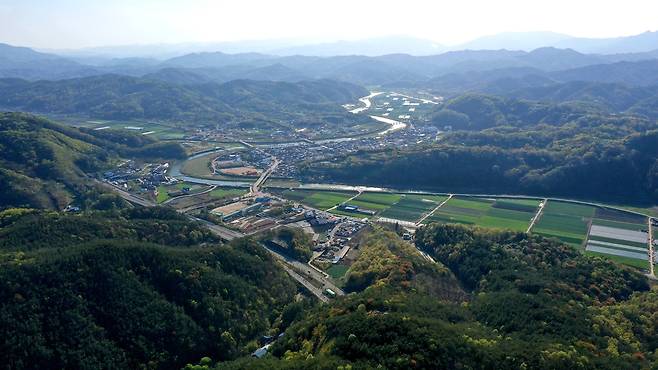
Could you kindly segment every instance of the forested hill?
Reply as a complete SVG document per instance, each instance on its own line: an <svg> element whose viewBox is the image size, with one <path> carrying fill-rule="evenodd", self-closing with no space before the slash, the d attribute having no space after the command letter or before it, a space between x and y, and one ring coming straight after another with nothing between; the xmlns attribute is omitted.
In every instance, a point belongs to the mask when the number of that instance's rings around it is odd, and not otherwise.
<svg viewBox="0 0 658 370"><path fill-rule="evenodd" d="M86 187L85 173L97 171L109 165L109 161L120 156L127 156L141 158L180 158L185 155L184 150L177 143L161 143L148 137L110 130L101 131L83 130L58 124L48 120L21 113L0 113L0 202L0 209L15 206L22 206L60 209L68 204L74 195L84 192Z"/></svg>
<svg viewBox="0 0 658 370"><path fill-rule="evenodd" d="M221 246L211 233L172 210L154 208L66 215L13 209L0 212L0 318L1 369L178 369L205 356L226 361L247 353L244 346L274 327L285 307L297 292L295 284L264 249L251 241L245 240Z"/></svg>
<svg viewBox="0 0 658 370"><path fill-rule="evenodd" d="M410 148L392 148L346 155L338 153L330 160L309 161L302 166L302 175L307 182L329 182L379 186L401 189L422 189L447 192L518 194L567 197L600 201L654 204L658 199L658 163L655 158L658 145L658 126L655 120L628 114L608 114L586 105L541 103L481 95L465 95L448 101L431 115L430 122L443 132L438 135L436 140Z"/></svg>
<svg viewBox="0 0 658 370"><path fill-rule="evenodd" d="M413 369L443 368L448 369L646 369L656 365L656 346L658 323L655 319L658 296L651 292L645 276L603 259L587 257L559 242L521 233L485 230L458 225L435 225L418 229L416 245L436 259L436 264L423 260L420 254L389 233L380 234L360 245L364 250L349 274L370 277L363 291L310 311L292 325L271 349L272 356L264 359L244 359L216 365L218 369Z"/></svg>
<svg viewBox="0 0 658 370"><path fill-rule="evenodd" d="M55 81L42 81L30 82L18 79L0 79L0 107L30 112L78 115L109 119L145 119L193 121L197 124L209 121L218 121L225 124L246 119L292 119L310 115L327 114L348 117L348 113L340 106L369 94L364 88L349 83L326 80L300 82L296 83L238 80L222 84L210 83L182 86L153 79L114 75L102 75L90 77Z"/></svg>

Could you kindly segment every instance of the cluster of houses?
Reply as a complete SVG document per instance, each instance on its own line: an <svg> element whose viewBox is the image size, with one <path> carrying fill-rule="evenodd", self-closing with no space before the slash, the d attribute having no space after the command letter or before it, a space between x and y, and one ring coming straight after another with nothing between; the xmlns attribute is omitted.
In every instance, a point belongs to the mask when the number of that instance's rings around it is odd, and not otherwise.
<svg viewBox="0 0 658 370"><path fill-rule="evenodd" d="M169 167L169 163L148 163L141 166L137 165L134 161L130 160L123 163L113 170L107 171L102 174L104 181L127 190L136 190L130 188L138 187L141 192L153 192L157 197L157 188L161 185L177 184L178 180L165 174Z"/></svg>
<svg viewBox="0 0 658 370"><path fill-rule="evenodd" d="M323 252L318 256L317 261L322 262L328 262L334 264L340 262L351 248L350 242L357 233L365 227L365 223L353 220L341 219L332 230L329 231L328 235L328 239L325 243L317 244L313 250Z"/></svg>

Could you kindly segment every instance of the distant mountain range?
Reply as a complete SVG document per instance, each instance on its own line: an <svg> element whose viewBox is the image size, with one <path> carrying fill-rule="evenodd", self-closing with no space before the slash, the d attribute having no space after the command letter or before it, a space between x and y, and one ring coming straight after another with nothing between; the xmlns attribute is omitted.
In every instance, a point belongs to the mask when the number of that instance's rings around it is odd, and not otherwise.
<svg viewBox="0 0 658 370"><path fill-rule="evenodd" d="M339 116L342 123L346 118L340 105L354 100L368 91L356 85L372 88L422 88L439 95L451 96L472 92L555 102L584 101L612 112L631 112L658 118L658 109L654 108L658 96L658 49L643 52L641 46L648 47L655 33L646 33L636 37L616 39L607 43L632 52L612 54L581 53L573 49L546 47L531 50L463 50L423 56L413 56L408 54L323 56L296 55L284 56L251 52L247 53L200 52L178 56L161 61L147 58L88 59L89 63L0 43L0 107L38 112L63 113L79 113L108 118L194 119L230 121L248 111L252 119L264 114L286 120L311 112ZM517 46L527 46L542 39L562 43L575 41L558 34L535 33L518 39ZM473 41L472 46L485 46L513 38L514 33ZM337 47L345 44L335 43L330 47ZM414 48L423 43L408 46Z"/></svg>
<svg viewBox="0 0 658 370"><path fill-rule="evenodd" d="M529 69L541 74L593 66L600 66L590 70L592 74L582 77L589 81L597 81L600 75L603 82L625 82L631 84L644 84L652 78L642 76L632 69L641 64L620 64L615 67L617 79L628 75L630 80L612 80L604 72L608 64L654 60L658 57L658 50L618 54L584 54L571 49L561 49L550 47L535 49L529 52L520 50L473 50L451 51L435 55L417 56L406 54L391 54L380 56L350 55L325 57L300 55L284 56L256 53L231 54L220 52L191 53L161 61L145 58L132 58L94 59L88 64L51 54L43 53L29 49L0 44L0 78L20 78L30 80L53 80L84 77L107 74L116 74L139 77L146 77L171 83L186 85L210 82L221 83L237 79L261 80L295 82L314 79L333 79L369 86L383 85L392 86L417 86L433 79L450 78L455 74L473 74L469 79L476 77L478 72L504 70L520 72L524 77ZM577 79L584 70L574 72ZM625 67L629 72L621 72ZM514 77L523 77L517 73Z"/></svg>
<svg viewBox="0 0 658 370"><path fill-rule="evenodd" d="M603 54L611 54L645 52L658 49L658 32L647 31L641 34L631 36L608 38L580 38L552 32L531 32L503 33L495 35L482 37L469 42L451 47L450 50L466 50L501 49L530 51L534 49L545 47L553 47L563 49L572 49L582 53Z"/></svg>
<svg viewBox="0 0 658 370"><path fill-rule="evenodd" d="M658 32L649 31L637 35L607 38L581 38L553 32L509 32L485 36L458 45L443 45L434 41L410 36L393 36L354 40L345 40L326 42L307 42L300 40L251 40L235 42L164 44L114 46L87 48L72 50L41 50L45 52L60 55L77 61L83 64L104 63L108 60L119 58L150 58L162 60L193 53L212 52L219 51L230 54L257 53L281 56L301 55L312 56L340 56L351 55L378 56L390 54L407 54L419 56L434 55L449 51L472 50L517 50L530 51L541 47L569 48L582 53L609 54L644 52L658 49Z"/></svg>

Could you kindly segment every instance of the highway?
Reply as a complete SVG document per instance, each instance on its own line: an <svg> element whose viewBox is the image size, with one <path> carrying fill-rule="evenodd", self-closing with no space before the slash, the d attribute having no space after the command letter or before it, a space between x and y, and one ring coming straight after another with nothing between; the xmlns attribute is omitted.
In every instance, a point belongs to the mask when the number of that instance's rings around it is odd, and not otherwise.
<svg viewBox="0 0 658 370"><path fill-rule="evenodd" d="M336 286L332 281L319 272L311 268L306 264L297 260L285 256L267 247L262 246L267 250L277 259L283 262L287 266L299 272L301 272L309 278L322 284L322 288L315 288L315 291L310 291L315 295L323 295L324 290L328 288L334 291L339 296L345 295L344 291Z"/></svg>
<svg viewBox="0 0 658 370"><path fill-rule="evenodd" d="M306 264L278 253L264 246L263 247L282 263L285 271L294 279L300 283L305 287L314 295L323 302L327 302L330 299L323 293L327 288L333 290L337 296L341 296L345 294L341 289L334 285L332 281L316 270L311 268ZM229 241L247 236L239 231L232 230L227 228L193 216L187 215L190 220L198 222L205 225L210 231L225 241ZM134 204L146 207L155 207L157 204L124 191L116 187L106 183L102 183L103 186L111 189L124 199ZM314 280L321 284L321 288L316 287L309 279ZM303 273L307 276L302 276Z"/></svg>

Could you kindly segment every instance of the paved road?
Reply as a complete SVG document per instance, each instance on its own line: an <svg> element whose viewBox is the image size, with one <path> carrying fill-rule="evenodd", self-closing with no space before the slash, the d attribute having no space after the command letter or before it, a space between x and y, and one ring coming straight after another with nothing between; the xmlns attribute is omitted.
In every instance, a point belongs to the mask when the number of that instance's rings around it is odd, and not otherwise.
<svg viewBox="0 0 658 370"><path fill-rule="evenodd" d="M656 277L654 271L655 256L654 252L653 243L653 237L652 222L653 218L649 217L648 220L648 244L649 264L650 266L649 275L651 278L656 279Z"/></svg>
<svg viewBox="0 0 658 370"><path fill-rule="evenodd" d="M176 199L179 199L188 197L192 197L204 194L211 192L217 188L217 185L211 185L209 188L201 192L197 193L192 193L174 197L168 199L163 202L162 201L162 205L165 205Z"/></svg>
<svg viewBox="0 0 658 370"><path fill-rule="evenodd" d="M453 194L449 194L449 196L442 202L436 207L424 216L417 222L416 221L416 225L421 225L423 221L424 221L429 217L434 214L437 210L447 203L453 196Z"/></svg>
<svg viewBox="0 0 658 370"><path fill-rule="evenodd" d="M299 282L323 302L327 302L328 298L323 292L328 288L334 291L339 296L346 294L342 290L333 284L329 279L319 272L311 268L306 264L282 255L270 249L262 246L267 250L276 258L283 263L285 269L293 278ZM204 224L209 230L222 239L229 241L247 236L240 232L223 227L193 216L187 216L192 220ZM153 207L157 204L126 192L107 183L103 183L104 186L110 188L127 201L145 207ZM322 288L315 287L308 279L294 270L303 271L309 278L322 283Z"/></svg>
<svg viewBox="0 0 658 370"><path fill-rule="evenodd" d="M125 191L118 187L108 183L99 181L97 180L93 180L98 184L102 186L115 192L125 200L133 204L139 205L145 207L151 207L156 206L156 203L137 196Z"/></svg>
<svg viewBox="0 0 658 370"><path fill-rule="evenodd" d="M265 247L274 257L283 262L290 267L295 269L298 271L302 271L310 278L323 284L321 291L328 288L332 290L339 296L346 294L331 281L322 274L315 270L310 268L307 264L280 254L273 250L269 248Z"/></svg>
<svg viewBox="0 0 658 370"><path fill-rule="evenodd" d="M269 177L276 169L281 162L278 158L272 157L273 159L272 163L251 186L250 189L250 195L254 195L260 192L261 187Z"/></svg>
<svg viewBox="0 0 658 370"><path fill-rule="evenodd" d="M246 235L238 231L233 230L228 228L217 225L205 220L192 216L187 216L192 220L202 223L207 226L210 231L224 240L229 241L243 237L247 236Z"/></svg>
<svg viewBox="0 0 658 370"><path fill-rule="evenodd" d="M526 233L530 233L530 232L532 228L540 218L542 213L545 206L548 201L548 199L544 198L540 203L538 209L536 213L532 219L526 231Z"/></svg>
<svg viewBox="0 0 658 370"><path fill-rule="evenodd" d="M329 297L324 294L322 290L317 288L311 283L302 276L293 270L284 263L282 263L283 269L294 279L304 286L304 287L321 301L325 303L329 301Z"/></svg>

